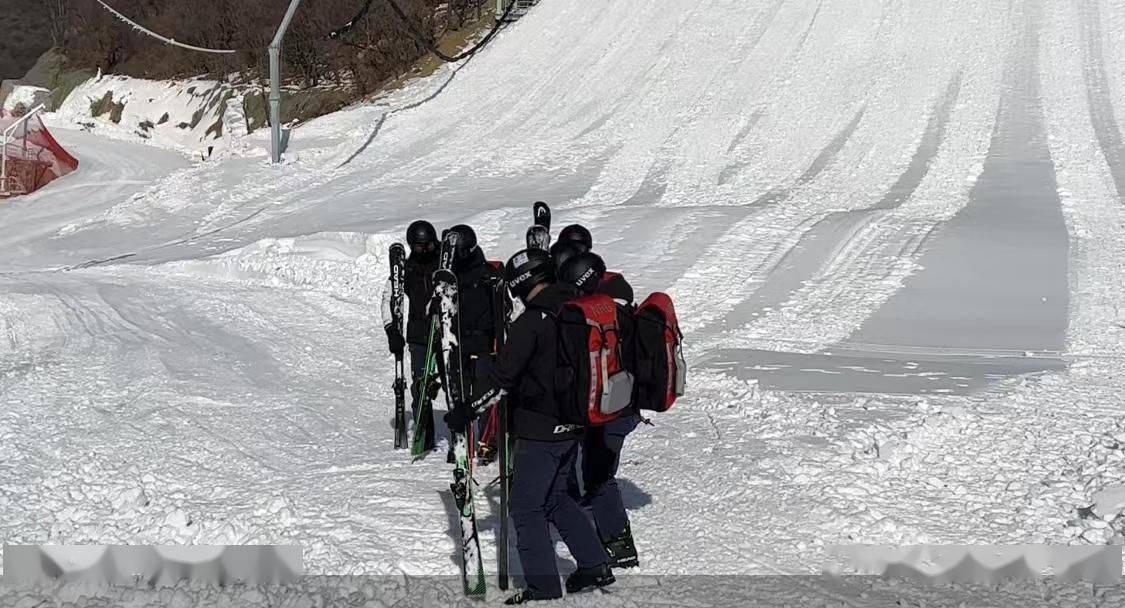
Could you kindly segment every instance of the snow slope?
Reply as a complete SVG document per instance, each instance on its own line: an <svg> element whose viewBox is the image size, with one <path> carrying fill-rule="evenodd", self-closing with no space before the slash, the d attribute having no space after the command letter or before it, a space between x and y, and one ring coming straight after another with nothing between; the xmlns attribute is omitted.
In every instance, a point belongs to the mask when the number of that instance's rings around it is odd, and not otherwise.
<svg viewBox="0 0 1125 608"><path fill-rule="evenodd" d="M390 449L391 367L377 314L389 244L419 215L442 225L470 222L490 257L502 258L518 249L534 199L552 202L557 223L581 222L592 229L598 250L643 292L665 288L677 299L693 364L688 397L631 438L621 472L645 574L816 573L832 543L1105 543L1121 531L1077 518L1100 489L1121 483L1120 395L1125 387L1125 208L1118 188L1120 91L1122 8L1104 0L903 3L890 0L714 0L639 3L547 1L500 35L487 51L377 102L324 117L295 131L289 159L277 168L264 165L260 133L247 154L186 167L147 149L89 140L90 152L119 149L121 180L78 197L85 169L27 201L0 208L0 459L13 474L0 487L0 528L9 542L303 543L307 570L315 574L455 574L447 465L434 459L414 464ZM484 490L482 539L492 557L495 489ZM83 157L83 133L59 133Z"/></svg>

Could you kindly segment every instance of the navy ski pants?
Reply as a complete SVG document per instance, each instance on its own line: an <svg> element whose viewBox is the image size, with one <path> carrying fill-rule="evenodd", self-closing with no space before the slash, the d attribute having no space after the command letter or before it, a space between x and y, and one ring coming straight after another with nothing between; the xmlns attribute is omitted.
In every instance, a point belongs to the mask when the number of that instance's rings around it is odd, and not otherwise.
<svg viewBox="0 0 1125 608"><path fill-rule="evenodd" d="M625 440L640 422L640 415L633 414L621 417L601 426L586 428L582 442L582 453L581 464L583 492L581 501L590 511L602 540L607 542L617 537L625 528L628 520L621 493L616 477ZM580 491L576 472L569 479L570 492L577 497Z"/></svg>
<svg viewBox="0 0 1125 608"><path fill-rule="evenodd" d="M608 558L594 528L581 508L568 492L567 483L575 464L578 450L578 440L551 442L517 439L513 456L513 474L511 496L511 516L517 535L517 549L528 588L544 597L562 597L562 591L553 542L548 524L553 524L581 568L593 567L606 563Z"/></svg>

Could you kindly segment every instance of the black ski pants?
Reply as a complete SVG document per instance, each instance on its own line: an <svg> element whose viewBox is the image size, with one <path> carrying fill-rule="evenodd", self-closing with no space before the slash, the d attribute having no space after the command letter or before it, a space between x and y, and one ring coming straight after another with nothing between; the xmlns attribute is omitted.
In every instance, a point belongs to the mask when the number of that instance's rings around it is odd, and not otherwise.
<svg viewBox="0 0 1125 608"><path fill-rule="evenodd" d="M573 496L582 496L581 502L591 513L601 539L607 542L617 537L625 528L628 520L621 493L616 477L625 440L640 422L640 416L636 413L621 417L601 426L587 428L582 439L581 464L582 477L580 486L576 470L567 482Z"/></svg>
<svg viewBox="0 0 1125 608"><path fill-rule="evenodd" d="M590 520L567 490L567 481L574 467L578 450L578 440L551 442L517 439L513 456L513 474L511 496L511 516L517 535L517 548L527 587L541 597L550 598L563 596L549 524L553 524L581 568L588 568L607 563L607 555Z"/></svg>

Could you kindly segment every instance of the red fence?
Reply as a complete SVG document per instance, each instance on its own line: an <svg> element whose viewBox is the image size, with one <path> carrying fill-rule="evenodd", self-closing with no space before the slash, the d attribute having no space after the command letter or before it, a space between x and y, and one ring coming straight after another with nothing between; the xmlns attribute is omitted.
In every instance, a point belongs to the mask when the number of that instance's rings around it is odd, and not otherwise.
<svg viewBox="0 0 1125 608"><path fill-rule="evenodd" d="M36 191L56 179L75 171L78 167L79 161L62 147L52 135L38 116L32 116L14 130L0 152L4 157L3 161L7 179L0 179L0 197L20 195ZM0 118L0 133L15 124L16 120Z"/></svg>

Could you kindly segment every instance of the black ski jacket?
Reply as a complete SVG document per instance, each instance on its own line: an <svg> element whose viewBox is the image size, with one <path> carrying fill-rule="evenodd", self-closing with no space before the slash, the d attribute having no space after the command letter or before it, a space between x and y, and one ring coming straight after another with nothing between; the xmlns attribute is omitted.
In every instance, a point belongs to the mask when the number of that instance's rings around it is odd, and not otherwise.
<svg viewBox="0 0 1125 608"><path fill-rule="evenodd" d="M425 344L429 336L429 326L428 307L432 297L434 288L433 276L438 264L438 256L435 255L424 263L418 260L416 255L411 255L406 261L404 290L409 302L407 319L406 342L413 344Z"/></svg>
<svg viewBox="0 0 1125 608"><path fill-rule="evenodd" d="M581 428L561 424L555 386L558 342L556 316L563 304L577 296L577 290L571 285L556 284L547 287L528 303L525 311L511 325L505 345L501 350L484 390L479 392L472 406L478 413L497 398L501 389L507 393L512 414L513 434L519 438L542 441L559 441L572 440L581 435Z"/></svg>
<svg viewBox="0 0 1125 608"><path fill-rule="evenodd" d="M463 356L490 354L494 344L496 317L494 313L494 282L499 279L499 271L487 262L483 253L478 246L467 258L455 260L453 270L458 280L458 324L460 331L460 350Z"/></svg>

